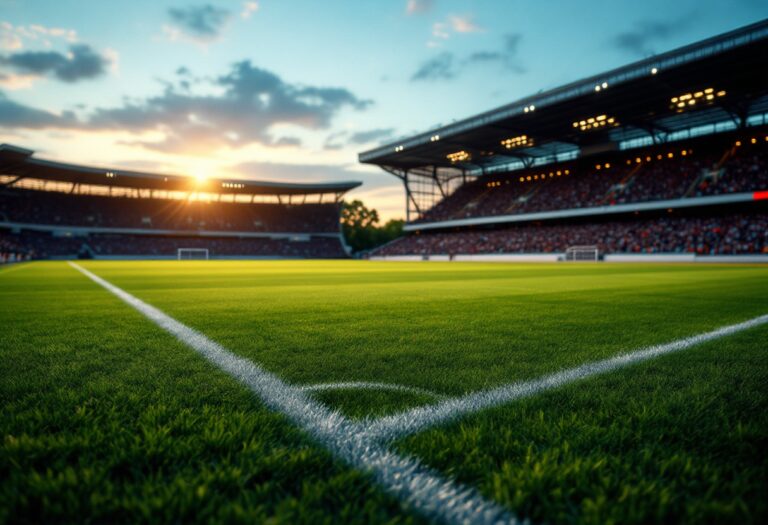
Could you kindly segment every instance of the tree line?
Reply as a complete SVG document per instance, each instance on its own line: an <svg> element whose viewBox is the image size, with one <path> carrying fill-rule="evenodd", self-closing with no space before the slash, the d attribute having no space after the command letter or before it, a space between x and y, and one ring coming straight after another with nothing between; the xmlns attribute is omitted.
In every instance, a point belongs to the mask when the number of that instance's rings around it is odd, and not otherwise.
<svg viewBox="0 0 768 525"><path fill-rule="evenodd" d="M404 221L397 219L390 220L380 226L380 219L377 210L367 208L360 199L348 202L344 202L341 215L342 229L347 243L355 253L365 252L387 243L401 235Z"/></svg>

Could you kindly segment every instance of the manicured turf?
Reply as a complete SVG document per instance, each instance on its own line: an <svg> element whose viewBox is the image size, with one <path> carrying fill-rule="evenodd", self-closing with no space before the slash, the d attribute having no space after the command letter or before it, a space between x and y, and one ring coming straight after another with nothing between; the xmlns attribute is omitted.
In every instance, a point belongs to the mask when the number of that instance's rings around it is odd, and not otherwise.
<svg viewBox="0 0 768 525"><path fill-rule="evenodd" d="M4 404L0 424L0 521L190 522L231 521L250 522L407 522L421 520L384 493L366 476L339 463L283 418L268 411L241 386L62 261L0 269L0 395ZM452 396L528 378L650 345L667 342L768 313L768 268L757 266L651 265L536 265L339 262L172 262L88 262L81 265L295 385L357 380L394 383ZM767 327L761 327L680 353L474 415L399 441L396 446L524 516L548 523L762 522L768 519L768 417ZM377 390L340 390L314 394L319 399L353 417L375 416L434 401L430 396Z"/></svg>

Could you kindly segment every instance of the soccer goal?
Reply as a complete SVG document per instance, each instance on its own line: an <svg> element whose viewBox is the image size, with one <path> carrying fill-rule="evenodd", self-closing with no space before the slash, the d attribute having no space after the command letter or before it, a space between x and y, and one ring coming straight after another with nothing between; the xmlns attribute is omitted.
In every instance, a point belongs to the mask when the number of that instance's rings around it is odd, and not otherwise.
<svg viewBox="0 0 768 525"><path fill-rule="evenodd" d="M204 248L178 248L177 252L177 256L178 260L209 260L209 250Z"/></svg>
<svg viewBox="0 0 768 525"><path fill-rule="evenodd" d="M574 246L567 248L565 254L565 261L598 261L599 255L599 251L597 246Z"/></svg>

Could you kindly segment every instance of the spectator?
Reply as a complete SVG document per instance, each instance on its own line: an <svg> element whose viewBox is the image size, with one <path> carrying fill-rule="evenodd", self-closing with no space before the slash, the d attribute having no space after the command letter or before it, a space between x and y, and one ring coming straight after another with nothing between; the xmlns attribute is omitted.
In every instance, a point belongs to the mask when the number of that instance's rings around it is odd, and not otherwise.
<svg viewBox="0 0 768 525"><path fill-rule="evenodd" d="M407 236L380 249L373 255L527 253L539 253L564 252L568 247L578 245L596 245L602 253L694 253L705 255L768 253L768 214L737 214L718 217L666 217L644 220L617 221L593 223L557 224L527 224L495 230L477 230L447 233L434 233L424 232Z"/></svg>

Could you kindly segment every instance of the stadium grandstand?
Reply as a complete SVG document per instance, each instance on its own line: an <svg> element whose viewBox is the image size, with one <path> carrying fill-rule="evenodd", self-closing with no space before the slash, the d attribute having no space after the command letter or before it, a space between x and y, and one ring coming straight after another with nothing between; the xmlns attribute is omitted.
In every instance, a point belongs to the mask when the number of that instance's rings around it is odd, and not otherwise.
<svg viewBox="0 0 768 525"><path fill-rule="evenodd" d="M30 150L4 144L0 146L0 262L47 258L178 258L339 258L349 256L340 228L341 199L346 192L360 185L356 182L312 183L302 184L241 180L209 179L98 168L53 162L36 158Z"/></svg>
<svg viewBox="0 0 768 525"><path fill-rule="evenodd" d="M768 21L761 22L517 101L508 105L360 154L360 162L376 165L402 180L405 189L407 214L406 235L374 251L373 257L422 258L524 254L549 260L563 259L572 247L592 247L601 257L630 260L632 254L676 257L680 260L740 255L743 260L768 260Z"/></svg>

